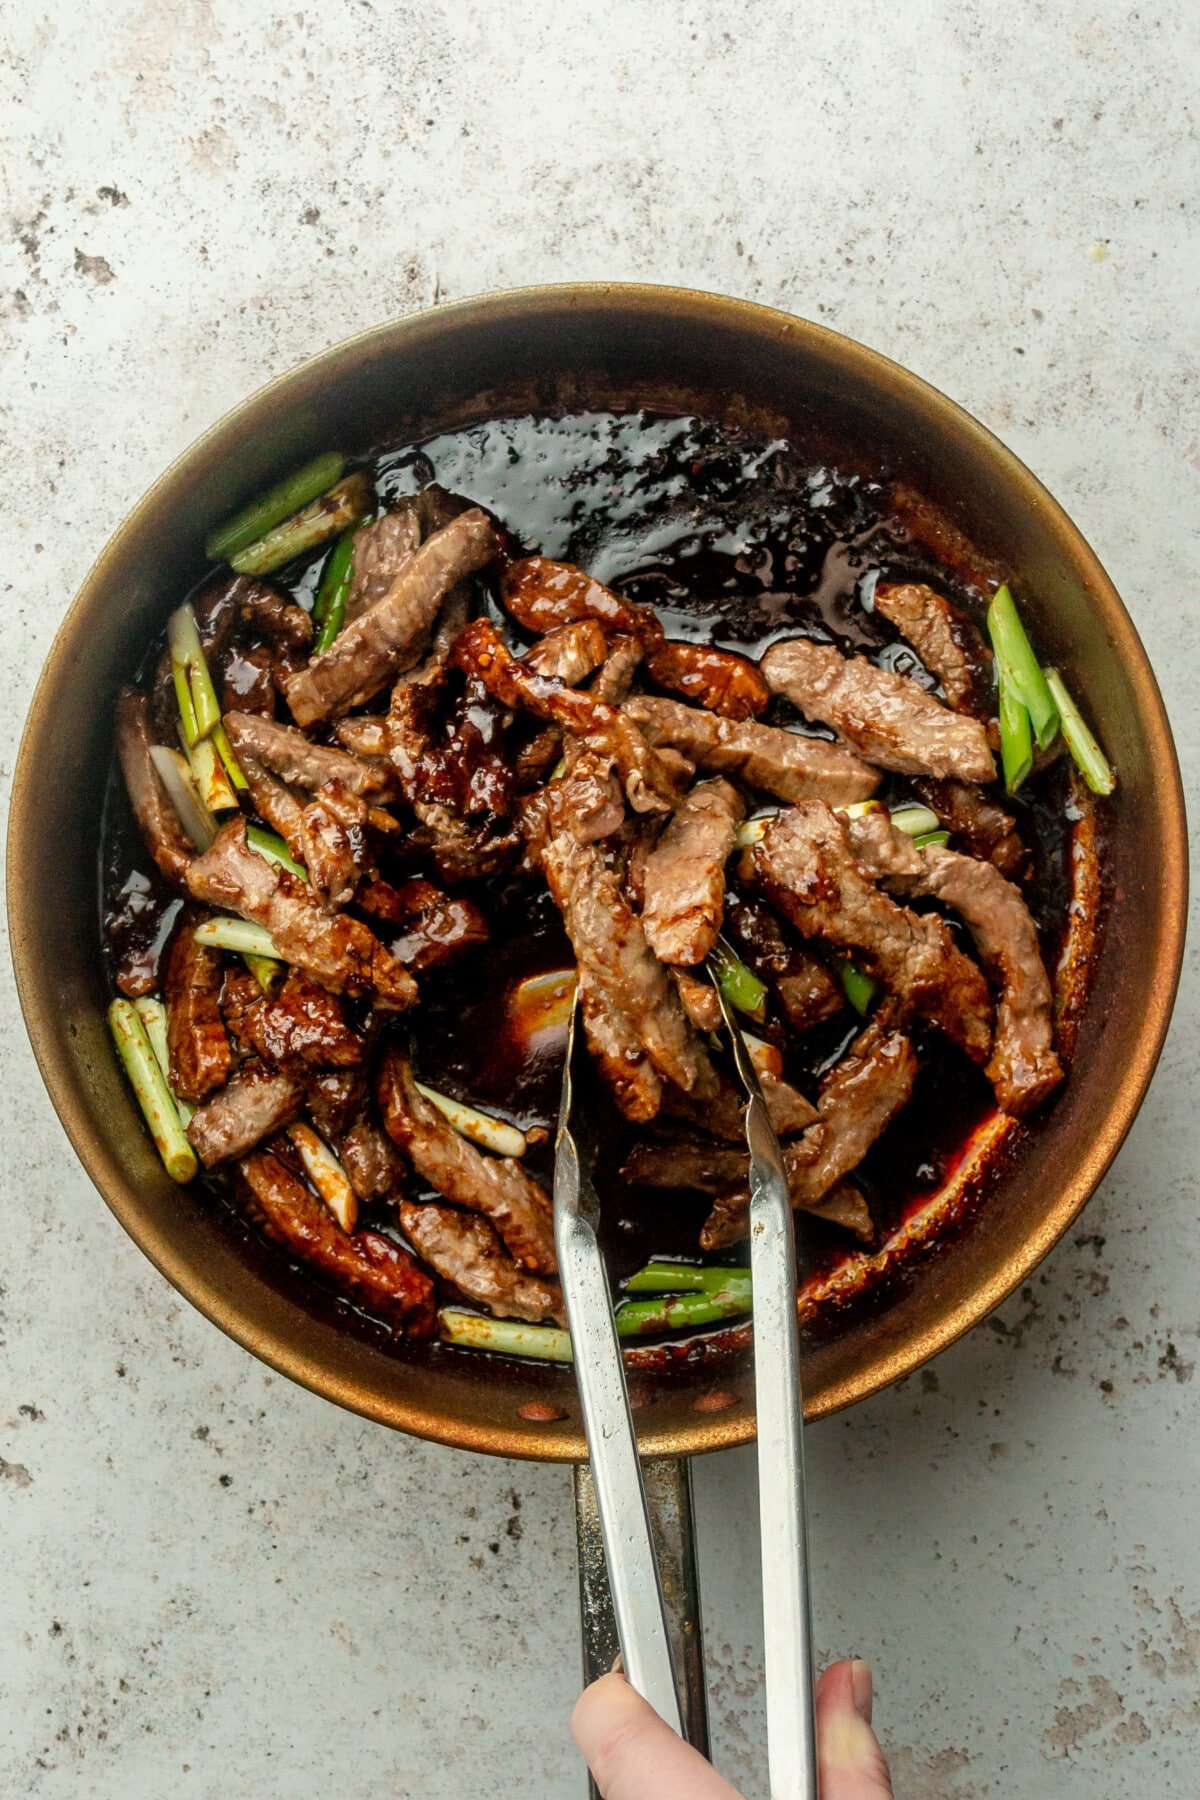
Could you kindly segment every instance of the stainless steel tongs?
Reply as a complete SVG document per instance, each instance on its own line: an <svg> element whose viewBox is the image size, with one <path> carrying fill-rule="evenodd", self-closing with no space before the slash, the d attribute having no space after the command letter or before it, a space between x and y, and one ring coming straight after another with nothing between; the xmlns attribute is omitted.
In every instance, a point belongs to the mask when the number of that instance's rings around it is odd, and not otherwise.
<svg viewBox="0 0 1200 1800"><path fill-rule="evenodd" d="M716 984L737 1074L747 1096L745 1122L750 1158L750 1229L770 1800L817 1800L817 1776L793 1219L780 1149L740 1027ZM683 1735L680 1695L609 1289L597 1238L599 1208L590 1173L595 1155L591 1121L576 1101L586 1056L577 1003L571 1021L556 1144L554 1203L556 1246L618 1634L627 1677L664 1720Z"/></svg>

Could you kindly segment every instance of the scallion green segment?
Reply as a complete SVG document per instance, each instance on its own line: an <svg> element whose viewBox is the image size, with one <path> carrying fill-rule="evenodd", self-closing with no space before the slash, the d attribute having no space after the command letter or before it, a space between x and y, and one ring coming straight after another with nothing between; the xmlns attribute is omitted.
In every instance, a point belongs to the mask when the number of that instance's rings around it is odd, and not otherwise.
<svg viewBox="0 0 1200 1800"><path fill-rule="evenodd" d="M622 1338L661 1334L665 1332L697 1328L750 1313L752 1305L751 1277L748 1271L729 1270L724 1285L711 1290L627 1301L617 1309L615 1316L618 1335Z"/></svg>
<svg viewBox="0 0 1200 1800"><path fill-rule="evenodd" d="M1033 746L1030 714L1023 700L1002 671L1000 676L999 717L1001 744L1001 755L1006 791L1011 795L1016 793L1032 769Z"/></svg>
<svg viewBox="0 0 1200 1800"><path fill-rule="evenodd" d="M719 939L712 952L712 961L720 987L729 1005L761 1024L766 1018L767 987L723 940Z"/></svg>
<svg viewBox="0 0 1200 1800"><path fill-rule="evenodd" d="M848 959L840 962L839 971L841 982L847 1001L860 1016L866 1017L877 991L877 983Z"/></svg>
<svg viewBox="0 0 1200 1800"><path fill-rule="evenodd" d="M748 1272L739 1268L698 1265L655 1259L625 1281L625 1291L629 1294L652 1294L709 1293L728 1285L730 1278L748 1277Z"/></svg>
<svg viewBox="0 0 1200 1800"><path fill-rule="evenodd" d="M889 816L892 827L915 839L923 835L937 830L941 824L937 814L928 807L914 803L896 808Z"/></svg>
<svg viewBox="0 0 1200 1800"><path fill-rule="evenodd" d="M343 625L347 597L353 576L353 546L357 528L350 528L337 542L331 552L322 575L313 611L313 621L317 629L313 653L322 653L330 647Z"/></svg>
<svg viewBox="0 0 1200 1800"><path fill-rule="evenodd" d="M1076 704L1057 671L1049 668L1043 672L1060 715L1063 735L1069 750L1089 788L1098 795L1109 796L1116 787L1116 776L1102 749L1083 719Z"/></svg>
<svg viewBox="0 0 1200 1800"><path fill-rule="evenodd" d="M186 602L172 613L168 621L167 634L173 678L183 732L189 749L199 740L210 736L221 721L220 707L211 679L192 607Z"/></svg>
<svg viewBox="0 0 1200 1800"><path fill-rule="evenodd" d="M260 576L267 574L335 537L363 518L373 505L371 484L363 473L355 473L341 481L230 558L231 567L238 573Z"/></svg>
<svg viewBox="0 0 1200 1800"><path fill-rule="evenodd" d="M292 855L285 841L277 833L249 824L246 828L246 837L248 845L268 861L275 863L302 880L308 881L307 871Z"/></svg>
<svg viewBox="0 0 1200 1800"><path fill-rule="evenodd" d="M914 847L920 849L932 846L946 846L949 841L949 832L943 829L937 829L921 834L913 839Z"/></svg>
<svg viewBox="0 0 1200 1800"><path fill-rule="evenodd" d="M1053 741L1059 727L1059 713L1048 684L1027 637L1008 586L1003 584L997 591L988 610L987 619L989 634L997 661L1002 695L1006 685L1025 703L1038 746L1045 750Z"/></svg>
<svg viewBox="0 0 1200 1800"><path fill-rule="evenodd" d="M270 958L281 962L280 952L264 926L229 915L213 917L196 927L193 934L198 943L242 955Z"/></svg>
<svg viewBox="0 0 1200 1800"><path fill-rule="evenodd" d="M142 1021L131 1000L120 998L113 1001L108 1010L108 1024L117 1050L165 1168L173 1180L184 1184L195 1176L198 1166L195 1154L184 1133L174 1097L170 1091Z"/></svg>
<svg viewBox="0 0 1200 1800"><path fill-rule="evenodd" d="M468 1312L457 1308L442 1308L438 1315L439 1332L443 1341L452 1345L565 1364L573 1359L570 1336L566 1330L553 1326L521 1323Z"/></svg>
<svg viewBox="0 0 1200 1800"><path fill-rule="evenodd" d="M301 508L324 493L338 481L344 469L344 458L336 453L325 453L287 477L210 534L206 542L206 554L213 561L230 560L240 551L258 540Z"/></svg>
<svg viewBox="0 0 1200 1800"><path fill-rule="evenodd" d="M157 996L145 996L134 1000L134 1007L142 1024L165 1082L170 1089L170 1063L168 1041L166 1008ZM172 1093L181 1124L185 1129L193 1114L194 1108L188 1102L175 1097L173 1088Z"/></svg>

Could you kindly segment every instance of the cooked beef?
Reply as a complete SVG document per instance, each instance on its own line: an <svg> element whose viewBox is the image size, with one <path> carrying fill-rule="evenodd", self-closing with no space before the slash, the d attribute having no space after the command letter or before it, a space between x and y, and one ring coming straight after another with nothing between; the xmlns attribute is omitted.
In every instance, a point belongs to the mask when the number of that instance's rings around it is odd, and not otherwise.
<svg viewBox="0 0 1200 1800"><path fill-rule="evenodd" d="M664 1101L664 1110L674 1116L685 1119L707 1134L728 1141L745 1142L744 1097L740 1089L723 1084L718 1095L701 1100L668 1088ZM812 1104L787 1081L768 1072L760 1074L760 1085L772 1125L779 1138L794 1136L815 1123L818 1115Z"/></svg>
<svg viewBox="0 0 1200 1800"><path fill-rule="evenodd" d="M355 1069L364 1061L364 1041L347 1023L343 1002L299 969L291 969L274 995L246 1011L241 1020L239 1033L267 1064L298 1077L310 1070Z"/></svg>
<svg viewBox="0 0 1200 1800"><path fill-rule="evenodd" d="M744 656L698 644L664 639L651 645L646 654L646 672L656 685L678 692L688 701L735 721L757 718L770 702L770 691L758 668Z"/></svg>
<svg viewBox="0 0 1200 1800"><path fill-rule="evenodd" d="M819 1124L783 1150L792 1206L820 1212L822 1203L855 1167L910 1097L917 1068L916 1056L906 1036L872 1025L863 1032L823 1082L818 1100ZM746 1233L749 1209L749 1184L745 1180L720 1195L701 1233L701 1245L707 1252L723 1248Z"/></svg>
<svg viewBox="0 0 1200 1800"><path fill-rule="evenodd" d="M661 627L651 611L627 601L575 566L536 555L512 563L506 572L501 586L504 605L523 628L532 634L544 634L558 627L592 618L608 632L641 638L647 631L661 635Z"/></svg>
<svg viewBox="0 0 1200 1800"><path fill-rule="evenodd" d="M787 801L816 796L837 807L868 799L880 785L880 773L844 746L751 721L735 722L666 698L638 695L627 700L623 710L653 745L680 751L700 768L734 777Z"/></svg>
<svg viewBox="0 0 1200 1800"><path fill-rule="evenodd" d="M716 1092L716 1076L707 1051L685 1013L676 988L648 946L642 926L625 899L613 874L594 845L580 844L570 827L569 783L561 783L564 795L554 796L559 816L551 816L541 853L541 865L570 937L580 968L587 971L615 1009L628 1019L657 1070L685 1092L701 1094Z"/></svg>
<svg viewBox="0 0 1200 1800"><path fill-rule="evenodd" d="M663 1081L646 1053L639 1035L632 1021L613 1004L607 993L587 971L581 971L579 978L580 1007L591 1057L624 1116L636 1123L644 1123L656 1116L662 1104Z"/></svg>
<svg viewBox="0 0 1200 1800"><path fill-rule="evenodd" d="M935 559L952 570L962 582L981 591L989 591L1006 578L1003 566L983 554L949 516L939 507L905 483L896 481L891 487L890 498L895 514L907 534L930 551Z"/></svg>
<svg viewBox="0 0 1200 1800"><path fill-rule="evenodd" d="M233 748L239 757L246 753L285 784L313 791L334 780L353 793L367 799L387 799L395 793L395 778L386 763L366 762L345 750L311 741L303 732L272 720L240 712L227 713L224 723Z"/></svg>
<svg viewBox="0 0 1200 1800"><path fill-rule="evenodd" d="M452 1283L467 1298L486 1307L496 1316L534 1322L549 1320L565 1324L561 1293L557 1285L522 1270L508 1253L493 1226L485 1218L442 1205L401 1200L399 1208L400 1223L411 1244L436 1273Z"/></svg>
<svg viewBox="0 0 1200 1800"><path fill-rule="evenodd" d="M366 830L368 819L367 803L338 780L329 780L303 809L301 826L304 864L312 881L328 906L336 908L349 903L372 860Z"/></svg>
<svg viewBox="0 0 1200 1800"><path fill-rule="evenodd" d="M287 1074L271 1070L261 1063L248 1063L235 1072L227 1084L197 1109L187 1128L187 1136L206 1169L244 1155L270 1133L299 1116L304 1096L303 1086Z"/></svg>
<svg viewBox="0 0 1200 1800"><path fill-rule="evenodd" d="M621 1179L633 1185L669 1190L686 1190L718 1197L747 1179L748 1152L728 1145L693 1139L672 1139L663 1141L644 1140L635 1144L620 1171Z"/></svg>
<svg viewBox="0 0 1200 1800"><path fill-rule="evenodd" d="M415 496L407 496L377 519L361 526L354 535L351 563L351 578L345 601L344 624L348 624L383 599L417 550L422 536L419 509Z"/></svg>
<svg viewBox="0 0 1200 1800"><path fill-rule="evenodd" d="M581 842L594 842L607 838L620 831L626 820L624 794L611 762L607 759L585 751L571 760L570 778L573 830Z"/></svg>
<svg viewBox="0 0 1200 1800"><path fill-rule="evenodd" d="M973 625L957 607L924 583L878 583L874 591L874 610L889 621L916 651L923 664L940 682L949 706L956 710L972 710L978 683L989 661L988 655Z"/></svg>
<svg viewBox="0 0 1200 1800"><path fill-rule="evenodd" d="M193 609L202 645L208 658L220 659L239 624L248 624L278 650L289 657L304 652L312 642L313 629L310 615L278 590L260 579L245 575L217 576L194 600Z"/></svg>
<svg viewBox="0 0 1200 1800"><path fill-rule="evenodd" d="M608 704L533 671L511 654L488 619L476 619L454 645L453 659L469 674L474 674L503 705L527 710L536 717L558 724L599 755L610 757L619 771L630 803L637 812L671 810L679 797L675 778L626 715Z"/></svg>
<svg viewBox="0 0 1200 1800"><path fill-rule="evenodd" d="M287 680L287 700L301 728L369 701L387 681L412 663L435 620L442 601L450 588L496 556L500 539L488 515L478 508L466 511L425 541L407 562L384 597L343 629L330 648Z"/></svg>
<svg viewBox="0 0 1200 1800"><path fill-rule="evenodd" d="M825 1195L805 1205L804 1210L808 1213L838 1226L865 1243L871 1243L876 1231L868 1206L861 1190L849 1179L840 1182Z"/></svg>
<svg viewBox="0 0 1200 1800"><path fill-rule="evenodd" d="M394 1047L385 1052L378 1074L377 1089L381 1111L389 1135L407 1156L420 1176L451 1203L485 1215L493 1224L517 1263L524 1269L547 1275L556 1271L550 1198L516 1159L487 1156L453 1130L440 1111L419 1094L408 1063Z"/></svg>
<svg viewBox="0 0 1200 1800"><path fill-rule="evenodd" d="M119 696L117 708L116 747L125 785L144 845L164 878L175 886L183 886L195 852L162 785L149 754L153 740L150 701L145 694L126 687Z"/></svg>
<svg viewBox="0 0 1200 1800"><path fill-rule="evenodd" d="M433 1331L436 1315L434 1282L403 1247L379 1233L364 1229L351 1236L345 1233L324 1204L272 1153L259 1153L245 1158L238 1171L245 1185L247 1210L267 1235L336 1290L389 1323L396 1331L413 1338L427 1338Z"/></svg>
<svg viewBox="0 0 1200 1800"><path fill-rule="evenodd" d="M342 1164L358 1199L364 1203L386 1199L400 1191L403 1177L402 1159L391 1141L373 1119L364 1115L351 1125L341 1137L338 1148Z"/></svg>
<svg viewBox="0 0 1200 1800"><path fill-rule="evenodd" d="M608 641L602 628L594 618L586 618L552 629L528 650L523 661L537 673L561 681L568 686L576 686L602 665L608 654Z"/></svg>
<svg viewBox="0 0 1200 1800"><path fill-rule="evenodd" d="M183 908L164 960L163 992L167 1010L167 1038L170 1062L170 1085L178 1098L197 1102L228 1079L232 1065L232 1052L220 1007L223 973L221 953L197 943L193 934L201 916L192 907Z"/></svg>
<svg viewBox="0 0 1200 1800"><path fill-rule="evenodd" d="M365 1072L361 1067L326 1070L309 1076L306 1086L306 1110L316 1130L330 1142L341 1139L363 1114L367 1104L367 1089Z"/></svg>
<svg viewBox="0 0 1200 1800"><path fill-rule="evenodd" d="M472 901L460 896L450 896L425 879L415 878L396 887L378 878L359 891L358 905L373 918L403 928L390 942L391 953L406 967L417 972L455 960L460 954L489 940L489 928L482 912Z"/></svg>
<svg viewBox="0 0 1200 1800"><path fill-rule="evenodd" d="M986 972L998 990L993 1051L985 1071L995 1088L1002 1109L1020 1116L1040 1104L1064 1078L1061 1065L1053 1047L1052 990L1041 955L1036 928L1019 890L991 864L933 845L921 850L889 824L886 814L877 813L850 824L850 841L860 864L905 896L934 898L958 912L969 927Z"/></svg>
<svg viewBox="0 0 1200 1800"><path fill-rule="evenodd" d="M790 941L774 912L758 900L739 894L726 911L726 929L753 971L773 989L789 1024L799 1034L840 1012L845 1004L843 989L819 957L803 945Z"/></svg>
<svg viewBox="0 0 1200 1800"><path fill-rule="evenodd" d="M476 678L468 675L446 721L440 742L427 755L425 777L430 793L442 796L463 818L505 817L511 809L514 782L503 737L512 716L498 704Z"/></svg>
<svg viewBox="0 0 1200 1800"><path fill-rule="evenodd" d="M237 712L267 719L274 719L276 704L276 662L272 651L267 646L253 646L242 649L227 659L221 672L221 706L223 714Z"/></svg>
<svg viewBox="0 0 1200 1800"><path fill-rule="evenodd" d="M360 760L386 758L390 749L386 718L380 715L368 714L360 714L338 719L334 728L340 743Z"/></svg>
<svg viewBox="0 0 1200 1800"><path fill-rule="evenodd" d="M645 862L642 924L650 947L662 961L690 966L702 963L715 944L724 913L725 865L734 847L734 837L745 811L741 796L729 782L717 776L695 786L680 805Z"/></svg>
<svg viewBox="0 0 1200 1800"><path fill-rule="evenodd" d="M644 647L636 637L618 636L612 639L609 653L589 689L593 698L613 707L620 706L627 698L644 657Z"/></svg>
<svg viewBox="0 0 1200 1800"><path fill-rule="evenodd" d="M822 939L852 953L858 963L896 998L903 1016L915 1014L937 1024L977 1062L985 1062L991 1048L990 999L982 972L957 948L946 922L931 915L918 915L890 900L864 873L852 851L845 822L820 802L807 800L773 818L750 858L754 876L768 898L804 936Z"/></svg>
<svg viewBox="0 0 1200 1800"><path fill-rule="evenodd" d="M413 979L363 924L344 915L328 915L306 883L270 863L249 848L243 820L227 822L208 851L194 861L188 872L188 888L195 898L232 911L267 928L284 960L304 969L331 992L373 996L382 1009L399 1009L410 1005L417 996Z"/></svg>
<svg viewBox="0 0 1200 1800"><path fill-rule="evenodd" d="M984 725L974 718L950 711L912 679L878 667L863 656L845 657L833 647L798 638L775 644L765 655L760 666L773 691L787 697L809 717L831 725L873 764L900 772L988 783L995 778L995 766Z"/></svg>
<svg viewBox="0 0 1200 1800"><path fill-rule="evenodd" d="M715 990L710 982L685 968L674 966L669 970L679 992L684 1009L691 1023L701 1032L720 1032L723 1021L719 1001Z"/></svg>
<svg viewBox="0 0 1200 1800"><path fill-rule="evenodd" d="M937 814L942 825L961 841L971 856L991 861L1010 880L1022 879L1028 865L1028 854L1010 814L976 786L955 781L938 781L931 778L917 778L912 784L919 798Z"/></svg>

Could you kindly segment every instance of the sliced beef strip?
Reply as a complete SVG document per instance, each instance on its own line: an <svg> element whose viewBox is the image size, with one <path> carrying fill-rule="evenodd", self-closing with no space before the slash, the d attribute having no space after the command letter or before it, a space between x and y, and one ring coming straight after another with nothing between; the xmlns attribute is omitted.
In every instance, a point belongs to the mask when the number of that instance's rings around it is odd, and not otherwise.
<svg viewBox="0 0 1200 1800"><path fill-rule="evenodd" d="M503 705L526 710L541 719L556 723L597 754L610 757L618 769L631 805L637 812L670 811L679 800L677 781L630 720L620 711L601 700L529 669L508 650L489 620L479 618L470 624L454 646L454 660L469 674L474 674Z"/></svg>
<svg viewBox="0 0 1200 1800"><path fill-rule="evenodd" d="M647 647L646 670L651 682L682 694L686 700L737 722L755 718L765 711L770 701L770 691L758 668L744 656L698 644L664 639Z"/></svg>
<svg viewBox="0 0 1200 1800"><path fill-rule="evenodd" d="M195 942L194 931L202 916L197 910L186 906L180 915L166 955L163 979L163 993L167 1010L167 1034L171 1088L179 1098L196 1102L227 1081L232 1067L232 1051L220 1005L224 977L221 953Z"/></svg>
<svg viewBox="0 0 1200 1800"><path fill-rule="evenodd" d="M923 664L940 682L948 705L955 710L971 710L977 695L977 683L990 659L975 628L962 612L947 599L924 583L877 583L873 599L875 611L888 620L917 652Z"/></svg>
<svg viewBox="0 0 1200 1800"><path fill-rule="evenodd" d="M312 642L313 629L310 615L276 588L257 578L245 575L217 576L194 600L193 609L202 646L210 661L222 657L232 636L241 624L248 624L279 651L291 656L304 652Z"/></svg>
<svg viewBox="0 0 1200 1800"><path fill-rule="evenodd" d="M341 1137L338 1146L339 1157L356 1195L363 1203L383 1200L397 1193L401 1188L403 1180L403 1162L395 1146L373 1119L364 1115L352 1124Z"/></svg>
<svg viewBox="0 0 1200 1800"><path fill-rule="evenodd" d="M823 1081L818 1101L819 1125L783 1150L792 1207L820 1211L823 1203L853 1169L909 1099L917 1071L917 1058L907 1037L872 1024L854 1042L847 1053ZM712 1252L736 1241L746 1233L749 1210L749 1184L745 1179L719 1197L701 1233L701 1248Z"/></svg>
<svg viewBox="0 0 1200 1800"><path fill-rule="evenodd" d="M616 1008L606 993L587 972L583 970L579 977L580 1008L591 1057L624 1116L636 1123L645 1123L656 1116L662 1104L663 1081L646 1053L636 1029L627 1016Z"/></svg>
<svg viewBox="0 0 1200 1800"><path fill-rule="evenodd" d="M314 743L301 730L250 714L235 711L226 715L224 725L237 756L246 753L288 786L314 791L334 780L363 799L387 799L393 796L397 787L392 771L385 763L364 761L342 748Z"/></svg>
<svg viewBox="0 0 1200 1800"><path fill-rule="evenodd" d="M310 1070L356 1069L364 1060L364 1040L349 1026L342 1001L299 969L291 969L275 994L247 1012L242 1021L240 1034L268 1065L298 1077Z"/></svg>
<svg viewBox="0 0 1200 1800"><path fill-rule="evenodd" d="M850 823L850 842L861 865L904 896L932 898L954 909L966 921L988 976L998 989L993 1049L986 1071L1004 1111L1021 1116L1039 1105L1063 1080L1063 1070L1053 1047L1053 993L1041 954L1036 928L1020 891L991 864L935 845L921 849L890 825L886 814L878 813Z"/></svg>
<svg viewBox="0 0 1200 1800"><path fill-rule="evenodd" d="M686 1120L707 1134L728 1141L745 1143L744 1097L740 1090L724 1084L717 1096L702 1101L668 1088L664 1101L664 1111ZM813 1125L819 1116L815 1107L795 1088L783 1078L764 1073L760 1075L760 1085L773 1128L779 1138L791 1137Z"/></svg>
<svg viewBox="0 0 1200 1800"><path fill-rule="evenodd" d="M752 721L730 721L704 710L656 696L636 695L626 701L623 711L655 747L677 750L706 771L732 776L753 787L790 801L817 796L838 807L870 798L880 785L880 775L849 748Z"/></svg>
<svg viewBox="0 0 1200 1800"><path fill-rule="evenodd" d="M517 1159L487 1156L452 1129L440 1111L419 1094L408 1062L393 1048L384 1053L377 1076L377 1095L388 1134L409 1159L420 1176L449 1202L488 1217L519 1266L534 1273L553 1274L556 1268L551 1201Z"/></svg>
<svg viewBox="0 0 1200 1800"><path fill-rule="evenodd" d="M735 833L745 811L741 795L727 780L717 777L697 784L684 799L650 853L644 869L643 927L650 947L661 961L691 966L702 963L715 944L724 913L725 865L733 849Z"/></svg>
<svg viewBox="0 0 1200 1800"><path fill-rule="evenodd" d="M368 808L365 800L336 780L329 780L303 809L301 827L304 848L303 863L328 906L335 908L346 905L352 898L361 880L373 863L367 836Z"/></svg>
<svg viewBox="0 0 1200 1800"><path fill-rule="evenodd" d="M341 1139L364 1113L368 1099L365 1072L360 1066L322 1071L308 1078L306 1090L306 1110L316 1130L331 1143Z"/></svg>
<svg viewBox="0 0 1200 1800"><path fill-rule="evenodd" d="M411 977L363 924L344 915L326 914L308 885L256 854L247 844L245 822L237 819L224 825L213 844L188 870L188 886L195 898L239 913L242 917L266 927L284 960L302 968L330 992L373 996L380 1008L396 1010L410 1005L416 999L416 985Z"/></svg>
<svg viewBox="0 0 1200 1800"><path fill-rule="evenodd" d="M809 717L828 724L873 764L902 773L987 782L995 779L995 766L984 725L979 720L949 710L911 679L880 668L863 656L845 657L834 647L799 638L774 644L761 661L762 672L775 693L782 694Z"/></svg>
<svg viewBox="0 0 1200 1800"><path fill-rule="evenodd" d="M559 1286L522 1270L508 1253L496 1231L485 1218L442 1205L401 1200L399 1208L400 1223L410 1243L439 1276L452 1283L465 1297L488 1308L495 1316L533 1322L549 1320L559 1324L566 1323Z"/></svg>
<svg viewBox="0 0 1200 1800"><path fill-rule="evenodd" d="M673 966L669 971L677 987L685 1011L692 1024L702 1033L720 1032L723 1022L719 1001L711 982L684 968Z"/></svg>
<svg viewBox="0 0 1200 1800"><path fill-rule="evenodd" d="M383 599L417 550L422 536L419 507L415 496L405 496L394 507L375 520L359 527L354 536L351 560L351 578L345 601L344 624L348 624Z"/></svg>
<svg viewBox="0 0 1200 1800"><path fill-rule="evenodd" d="M269 720L274 719L276 706L276 661L269 647L259 645L241 649L227 660L221 674L221 713L238 712Z"/></svg>
<svg viewBox="0 0 1200 1800"><path fill-rule="evenodd" d="M483 509L473 508L457 517L425 541L406 564L384 597L342 630L330 648L292 676L286 684L287 699L297 723L303 728L367 702L392 678L410 665L432 626L447 591L498 554L499 539L493 523Z"/></svg>
<svg viewBox="0 0 1200 1800"><path fill-rule="evenodd" d="M149 697L133 688L124 688L118 699L116 737L118 757L130 803L144 844L162 876L175 887L183 887L195 853L148 754L154 741Z"/></svg>
<svg viewBox="0 0 1200 1800"><path fill-rule="evenodd" d="M561 681L568 686L575 687L603 664L608 654L608 641L602 628L595 619L585 618L553 629L532 645L523 659L526 665L537 673Z"/></svg>
<svg viewBox="0 0 1200 1800"><path fill-rule="evenodd" d="M588 691L594 699L614 707L621 706L630 693L635 677L644 657L644 646L635 636L617 636L611 642L611 648Z"/></svg>
<svg viewBox="0 0 1200 1800"><path fill-rule="evenodd" d="M799 1034L839 1013L846 1003L841 986L818 956L806 947L789 940L779 920L771 909L756 899L738 893L726 913L726 930L755 974L772 987L791 1028Z"/></svg>
<svg viewBox="0 0 1200 1800"><path fill-rule="evenodd" d="M377 877L360 891L356 904L371 917L403 929L389 941L392 954L411 971L419 972L454 960L466 951L489 940L488 923L479 908L467 898L448 894L423 878L414 878L397 887Z"/></svg>
<svg viewBox="0 0 1200 1800"><path fill-rule="evenodd" d="M340 743L360 760L380 759L388 757L390 746L386 717L375 714L357 714L337 720L334 729Z"/></svg>
<svg viewBox="0 0 1200 1800"><path fill-rule="evenodd" d="M937 814L942 825L961 841L971 856L988 860L1011 880L1022 880L1028 866L1028 853L1011 815L975 785L952 781L940 781L929 778L915 778L912 784L919 798Z"/></svg>
<svg viewBox="0 0 1200 1800"><path fill-rule="evenodd" d="M903 1017L915 1014L937 1025L975 1061L985 1063L991 1048L991 1005L986 982L979 968L957 948L946 922L931 915L918 915L895 903L865 874L852 851L845 822L820 802L807 800L773 818L751 856L752 874L770 901L804 936L818 938L848 952L897 999Z"/></svg>
<svg viewBox="0 0 1200 1800"><path fill-rule="evenodd" d="M717 1092L717 1078L707 1051L684 1011L677 988L650 949L641 926L596 847L579 843L570 826L569 783L561 783L562 795L551 795L554 808L541 852L541 865L581 967L604 992L612 1007L629 1021L657 1070L685 1092L700 1095Z"/></svg>
<svg viewBox="0 0 1200 1800"><path fill-rule="evenodd" d="M425 1338L432 1334L436 1317L435 1284L406 1249L379 1233L363 1229L350 1236L341 1228L323 1203L274 1154L263 1152L245 1158L239 1165L247 1211L273 1241L339 1292L408 1337Z"/></svg>
<svg viewBox="0 0 1200 1800"><path fill-rule="evenodd" d="M304 1097L303 1085L288 1075L255 1062L239 1068L224 1087L197 1108L186 1130L190 1142L206 1169L243 1156L270 1133L299 1116Z"/></svg>

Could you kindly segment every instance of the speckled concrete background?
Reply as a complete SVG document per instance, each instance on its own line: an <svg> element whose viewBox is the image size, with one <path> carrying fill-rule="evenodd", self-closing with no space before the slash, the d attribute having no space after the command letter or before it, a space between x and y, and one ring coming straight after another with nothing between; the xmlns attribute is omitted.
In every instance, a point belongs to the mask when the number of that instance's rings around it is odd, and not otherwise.
<svg viewBox="0 0 1200 1800"><path fill-rule="evenodd" d="M622 0L605 5L336 0L295 12L249 0L11 1L0 10L0 130L7 187L0 252L0 509L7 779L26 702L61 613L103 540L155 473L203 427L266 377L359 327L436 299L539 278L638 277L718 288L794 308L889 352L965 402L1043 475L1102 553L1155 657L1192 782L1197 774L1197 240L1195 236L1197 13L1183 0L1133 11L1113 0L907 0L840 7ZM582 1790L565 1728L578 1673L567 1474L477 1460L389 1437L272 1378L180 1303L123 1237L75 1165L34 1074L7 978L3 998L6 1355L0 1401L0 1791L43 1796L345 1796L575 1795ZM811 1434L819 1646L876 1660L879 1720L903 1800L973 1800L977 1795L1194 1796L1200 1783L1200 1576L1195 1539L1198 1415L1196 985L1191 981L1143 1117L1086 1219L1021 1296L931 1370ZM735 1454L698 1468L718 1762L754 1796L764 1793L750 1455Z"/></svg>

